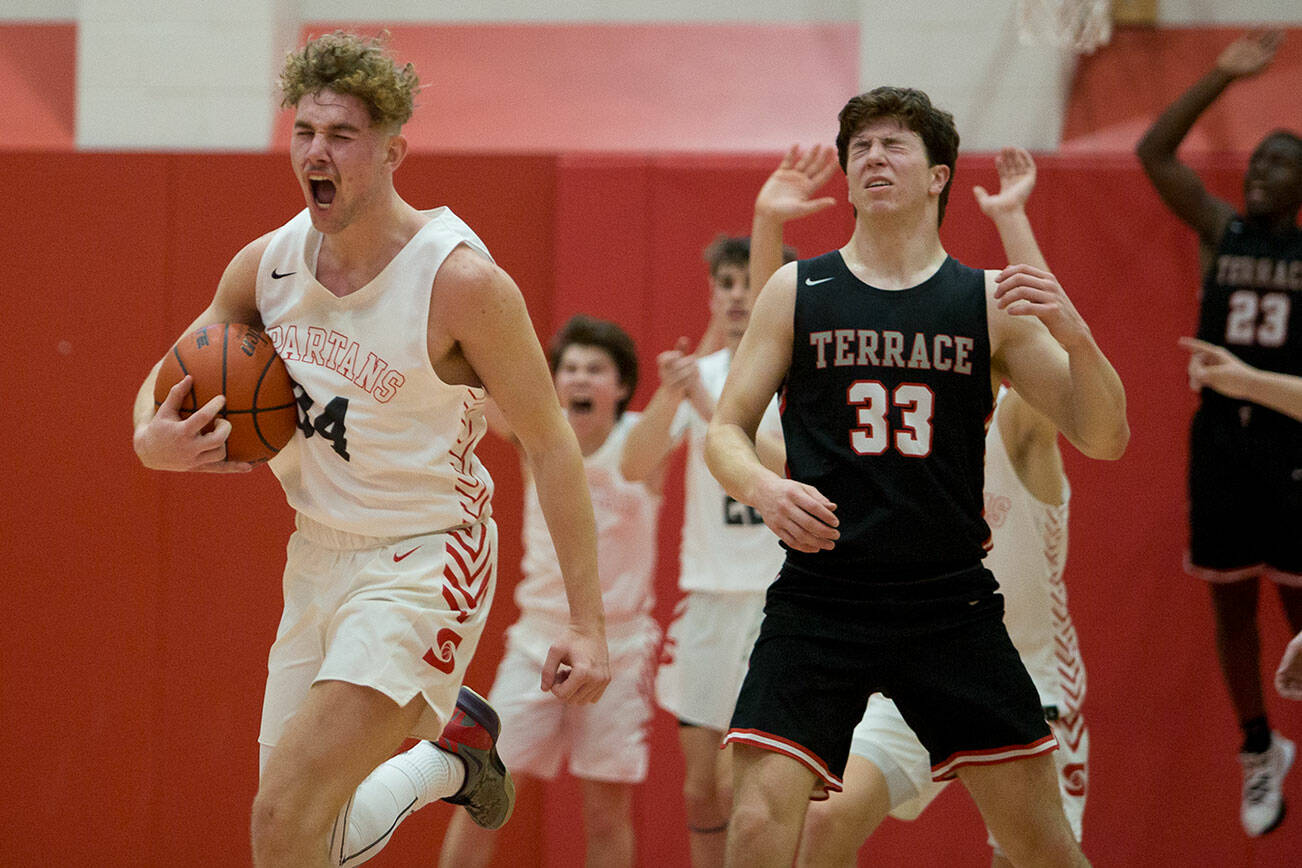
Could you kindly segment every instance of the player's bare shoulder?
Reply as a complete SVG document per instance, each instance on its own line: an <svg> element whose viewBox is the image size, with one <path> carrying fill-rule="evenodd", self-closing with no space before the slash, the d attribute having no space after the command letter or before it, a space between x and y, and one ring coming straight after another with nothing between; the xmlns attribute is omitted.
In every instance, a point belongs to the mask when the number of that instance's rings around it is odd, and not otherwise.
<svg viewBox="0 0 1302 868"><path fill-rule="evenodd" d="M482 385L464 354L464 345L488 336L505 311L523 307L523 299L519 290L507 273L484 254L462 243L449 253L436 274L431 294L427 341L430 358L441 378L448 382Z"/></svg>
<svg viewBox="0 0 1302 868"><path fill-rule="evenodd" d="M245 245L232 259L222 274L212 303L201 319L206 318L207 322L241 322L261 328L262 324L258 309L256 292L258 273L264 254L274 233L268 233Z"/></svg>

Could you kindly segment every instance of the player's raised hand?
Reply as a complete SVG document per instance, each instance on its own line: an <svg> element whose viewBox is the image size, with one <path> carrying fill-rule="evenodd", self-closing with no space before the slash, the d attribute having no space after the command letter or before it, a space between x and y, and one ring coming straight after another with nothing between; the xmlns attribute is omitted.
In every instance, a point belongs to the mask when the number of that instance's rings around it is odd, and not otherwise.
<svg viewBox="0 0 1302 868"><path fill-rule="evenodd" d="M594 703L600 699L611 678L606 640L602 632L587 632L572 627L550 648L542 670L541 689L552 693L564 702L577 704Z"/></svg>
<svg viewBox="0 0 1302 868"><path fill-rule="evenodd" d="M232 472L246 472L254 466L248 463L226 461L226 442L231 430L230 422L217 416L225 403L224 395L217 395L185 419L180 416L180 407L194 380L187 374L169 390L168 395L148 423L137 428L133 437L133 446L142 463L151 469L175 471Z"/></svg>
<svg viewBox="0 0 1302 868"><path fill-rule="evenodd" d="M1069 349L1083 342L1093 341L1088 326L1052 273L1026 264L1006 266L996 277L994 296L997 308L1012 316L1034 316L1046 326L1053 337L1064 347Z"/></svg>
<svg viewBox="0 0 1302 868"><path fill-rule="evenodd" d="M1269 66L1284 38L1283 31L1278 29L1259 29L1251 32L1234 41L1219 56L1216 63L1217 68L1234 78L1247 77L1257 74Z"/></svg>
<svg viewBox="0 0 1302 868"><path fill-rule="evenodd" d="M684 336L678 339L673 349L661 352L657 357L657 371L662 385L676 390L685 395L699 377L699 369L697 365L697 357L690 352L690 340Z"/></svg>
<svg viewBox="0 0 1302 868"><path fill-rule="evenodd" d="M835 514L836 506L814 487L797 481L772 475L758 486L754 505L763 518L765 524L785 543L796 550L809 553L832 549L839 536L838 520Z"/></svg>
<svg viewBox="0 0 1302 868"><path fill-rule="evenodd" d="M1029 152L1022 148L1014 147L1004 147L997 156L995 163L1000 181L1000 188L998 194L991 194L982 186L973 186L973 192L983 213L994 219L1002 215L1023 209L1035 185L1036 179L1036 165Z"/></svg>
<svg viewBox="0 0 1302 868"><path fill-rule="evenodd" d="M834 197L813 198L815 193L832 177L837 167L835 150L829 146L816 145L804 152L799 145L792 145L778 167L767 179L757 195L755 209L756 213L784 222L813 214L837 204Z"/></svg>

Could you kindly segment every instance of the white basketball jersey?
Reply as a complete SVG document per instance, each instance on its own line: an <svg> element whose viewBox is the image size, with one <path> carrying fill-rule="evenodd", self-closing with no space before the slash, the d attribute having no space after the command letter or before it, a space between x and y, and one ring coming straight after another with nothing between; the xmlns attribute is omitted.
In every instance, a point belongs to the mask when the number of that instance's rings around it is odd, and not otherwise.
<svg viewBox="0 0 1302 868"><path fill-rule="evenodd" d="M674 436L687 435L684 521L682 533L679 586L684 591L735 592L762 591L775 579L786 555L776 536L764 525L758 512L728 496L707 467L704 457L704 439L709 423L685 400L680 406L672 428ZM705 390L717 401L726 381L732 353L726 348L699 360L698 367ZM770 402L760 423L758 430L782 434L776 395Z"/></svg>
<svg viewBox="0 0 1302 868"><path fill-rule="evenodd" d="M1063 504L1055 506L1039 502L1018 479L999 431L998 404L986 438L985 517L991 528L993 547L984 564L1000 583L1005 601L1005 623L1011 638L1038 689L1043 704L1057 706L1062 717L1079 710L1085 694L1086 680L1077 635L1067 607L1067 590L1062 579L1067 551L1069 487L1064 483Z"/></svg>
<svg viewBox="0 0 1302 868"><path fill-rule="evenodd" d="M300 429L271 463L292 507L320 523L349 533L386 537L422 534L481 522L490 514L491 479L473 451L487 427L482 414L485 390L441 382L432 367L426 342L434 277L450 252L463 243L488 256L485 246L464 223L445 207L424 212L431 218L370 283L340 299L313 277L322 238L305 210L275 232L260 263L256 284L258 309L268 333L298 388Z"/></svg>
<svg viewBox="0 0 1302 868"><path fill-rule="evenodd" d="M618 469L625 439L640 414L625 411L602 445L583 460L596 523L598 571L608 627L648 613L654 604L653 580L657 547L657 521L661 498L641 483L624 480ZM532 478L525 479L523 537L525 553L521 563L524 576L515 591L515 601L524 614L535 613L567 620L569 611L564 583L552 540L547 528Z"/></svg>

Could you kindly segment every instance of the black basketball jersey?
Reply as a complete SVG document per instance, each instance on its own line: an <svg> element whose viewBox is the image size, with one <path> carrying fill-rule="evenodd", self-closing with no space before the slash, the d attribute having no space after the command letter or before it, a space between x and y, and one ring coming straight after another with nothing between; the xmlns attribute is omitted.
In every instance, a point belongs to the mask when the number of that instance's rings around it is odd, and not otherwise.
<svg viewBox="0 0 1302 868"><path fill-rule="evenodd" d="M984 556L990 533L983 517L984 437L993 409L984 274L949 257L929 280L906 290L886 291L865 284L850 272L838 250L798 264L791 365L782 388L782 418L790 478L812 485L836 504L841 537L831 552L788 552L789 564L818 572L843 566L880 567L975 563Z"/></svg>
<svg viewBox="0 0 1302 868"><path fill-rule="evenodd" d="M1198 338L1225 347L1250 366L1302 377L1302 231L1295 227L1283 236L1272 236L1256 225L1236 216L1228 225L1205 276L1200 303ZM1204 388L1201 400L1205 411L1237 416L1244 403ZM1254 406L1260 414L1273 415L1274 411Z"/></svg>

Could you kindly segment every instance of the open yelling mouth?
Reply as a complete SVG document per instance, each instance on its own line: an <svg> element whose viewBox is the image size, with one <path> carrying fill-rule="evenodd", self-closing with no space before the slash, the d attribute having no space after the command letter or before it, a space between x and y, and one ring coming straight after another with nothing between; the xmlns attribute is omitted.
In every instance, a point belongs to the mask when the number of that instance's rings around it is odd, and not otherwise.
<svg viewBox="0 0 1302 868"><path fill-rule="evenodd" d="M336 192L335 183L330 179L323 176L308 175L308 180L313 201L321 209L328 209L334 200Z"/></svg>

